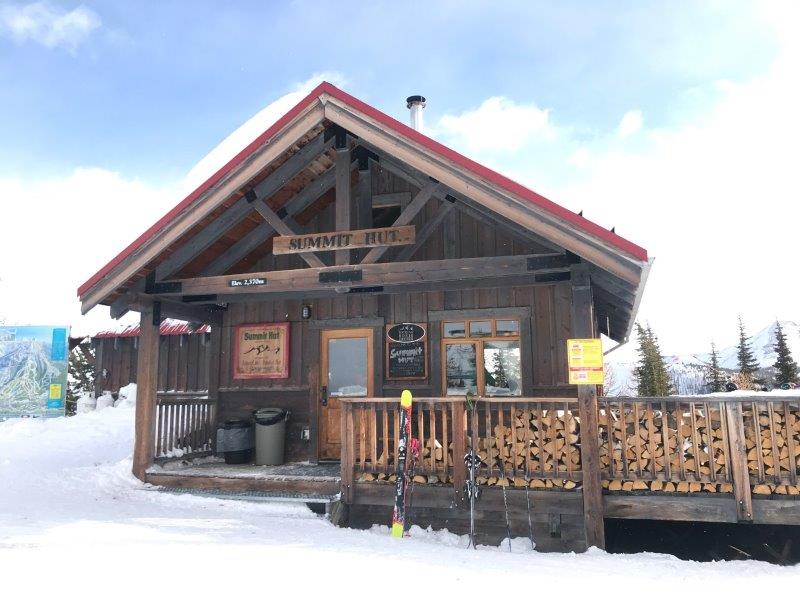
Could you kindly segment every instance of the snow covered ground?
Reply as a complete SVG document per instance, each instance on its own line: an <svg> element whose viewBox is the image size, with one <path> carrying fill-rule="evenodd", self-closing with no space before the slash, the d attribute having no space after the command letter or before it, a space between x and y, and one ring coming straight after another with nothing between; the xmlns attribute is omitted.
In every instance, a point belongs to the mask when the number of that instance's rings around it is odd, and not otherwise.
<svg viewBox="0 0 800 600"><path fill-rule="evenodd" d="M800 583L800 567L779 567L757 562L694 563L656 554L612 555L596 550L580 555L538 554L528 550L524 539L515 540L514 554L494 547L465 551L467 539L446 533L428 533L414 527L411 539L392 540L385 525L369 531L338 529L303 507L170 495L149 490L130 475L134 408L125 406L64 418L0 423L0 596L7 598L72 597L79 594L81 598L214 597L240 592L265 598L270 590L297 597L393 598L398 597L451 598L457 590L471 597L491 598L527 590L526 595L564 596L645 590L648 599L690 594L753 598L755 588L792 590Z"/></svg>

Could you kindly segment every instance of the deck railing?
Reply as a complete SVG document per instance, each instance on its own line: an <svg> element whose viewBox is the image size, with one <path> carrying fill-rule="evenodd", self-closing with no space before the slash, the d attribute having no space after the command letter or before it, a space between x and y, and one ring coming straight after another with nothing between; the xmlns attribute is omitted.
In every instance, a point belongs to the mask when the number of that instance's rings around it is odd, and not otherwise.
<svg viewBox="0 0 800 600"><path fill-rule="evenodd" d="M211 454L212 448L215 405L205 392L158 392L157 396L155 441L154 456L156 460L178 457L195 457Z"/></svg>
<svg viewBox="0 0 800 600"><path fill-rule="evenodd" d="M578 443L577 401L563 398L482 398L478 401L474 417L462 398L415 398L412 419L412 437L420 440L421 452L414 470L416 478L431 484L452 484L457 494L462 490L466 477L464 457L469 447L474 447L481 460L477 475L478 484L497 485L503 472L510 485L524 486L532 481L532 487L560 487L573 488L581 478L580 450ZM376 480L393 481L396 470L396 452L399 435L400 410L397 398L347 398L342 401L342 467L343 489L346 496L354 480Z"/></svg>
<svg viewBox="0 0 800 600"><path fill-rule="evenodd" d="M751 494L799 495L798 474L800 467L800 396L721 396L638 398L599 397L598 402L598 432L602 485L612 491L638 491L686 493L708 492L734 494L741 519L748 519L752 513ZM416 398L412 420L412 436L421 441L422 451L414 473L426 483L451 484L459 494L466 475L462 457L473 444L481 459L478 484L496 485L504 473L508 485L571 489L581 486L581 430L577 400L560 398L479 398L474 422L462 398ZM355 480L393 480L396 469L396 450L399 433L399 404L397 398L349 398L342 402L342 473L345 496Z"/></svg>

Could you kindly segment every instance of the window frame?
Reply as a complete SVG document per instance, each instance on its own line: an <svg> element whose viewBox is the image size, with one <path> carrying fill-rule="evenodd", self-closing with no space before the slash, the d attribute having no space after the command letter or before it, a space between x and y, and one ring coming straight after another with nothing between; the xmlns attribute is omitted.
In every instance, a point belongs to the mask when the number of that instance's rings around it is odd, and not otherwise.
<svg viewBox="0 0 800 600"><path fill-rule="evenodd" d="M448 394L447 377L447 346L451 345L468 344L475 346L476 352L476 370L477 396L514 398L519 396L505 395L487 395L485 383L484 342L503 342L514 341L518 342L520 351L520 368L523 364L522 325L523 320L519 316L499 317L484 317L469 319L443 319L440 324L442 340L441 345L441 374L442 392L444 397L463 397L467 394ZM482 322L491 321L491 336L469 336L471 321ZM518 321L518 332L514 335L497 335L496 325L497 321ZM446 324L464 323L465 337L445 337L444 333ZM520 395L522 395L522 381L520 381ZM519 376L522 380L522 372Z"/></svg>

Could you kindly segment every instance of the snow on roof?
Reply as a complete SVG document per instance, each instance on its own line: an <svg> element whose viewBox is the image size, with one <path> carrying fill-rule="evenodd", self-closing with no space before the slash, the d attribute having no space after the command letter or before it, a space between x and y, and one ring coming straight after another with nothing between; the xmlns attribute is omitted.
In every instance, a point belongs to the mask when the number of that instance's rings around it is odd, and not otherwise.
<svg viewBox="0 0 800 600"><path fill-rule="evenodd" d="M195 334L206 333L210 332L210 326L203 325L194 330L190 328L187 322L174 319L164 319L160 326L160 335L172 335ZM109 330L102 331L90 337L97 338L134 337L138 337L140 332L140 325L131 325Z"/></svg>

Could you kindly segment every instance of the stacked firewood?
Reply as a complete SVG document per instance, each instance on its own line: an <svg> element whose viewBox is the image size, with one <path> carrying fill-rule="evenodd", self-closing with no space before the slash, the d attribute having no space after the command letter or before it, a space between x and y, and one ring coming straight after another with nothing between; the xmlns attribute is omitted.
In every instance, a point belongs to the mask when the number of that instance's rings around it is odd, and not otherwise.
<svg viewBox="0 0 800 600"><path fill-rule="evenodd" d="M718 409L696 404L692 413L688 406L673 405L665 412L640 406L635 413L629 403L623 412L608 408L600 410L599 421L601 438L600 457L604 488L612 492L706 493L733 493L728 425ZM580 473L580 422L570 411L546 409L541 411L506 411L503 424L498 423L497 414L493 412L490 434L486 433L485 415L481 414L476 449L481 462L476 481L481 485L523 487L527 484L534 489L580 489L580 479L569 476ZM762 410L757 414L758 432L753 426L752 413L745 413L745 438L749 471L752 479L758 480L761 468L763 483L753 484L753 494L800 495L800 485L788 485L775 480L776 474L786 479L793 460L800 470L800 413L790 410L787 421L783 412ZM449 442L446 454L440 439L422 441L420 461L416 465L415 483L452 484L453 444ZM395 481L395 474L385 472L362 474L361 481ZM387 465L385 457L381 455L375 466ZM501 477L500 463L506 478Z"/></svg>
<svg viewBox="0 0 800 600"><path fill-rule="evenodd" d="M762 408L754 416L751 410L745 412L745 444L747 452L748 469L752 479L760 480L764 482L755 484L752 490L755 495L777 494L782 495L800 495L800 485L787 485L775 481L776 477L786 478L793 467L800 468L800 415L797 411L789 410L787 415L775 410L771 411Z"/></svg>

